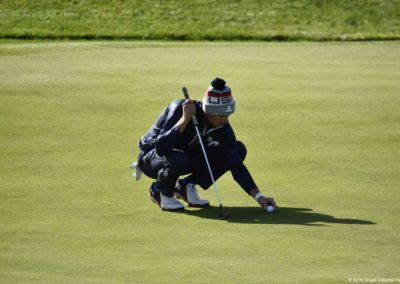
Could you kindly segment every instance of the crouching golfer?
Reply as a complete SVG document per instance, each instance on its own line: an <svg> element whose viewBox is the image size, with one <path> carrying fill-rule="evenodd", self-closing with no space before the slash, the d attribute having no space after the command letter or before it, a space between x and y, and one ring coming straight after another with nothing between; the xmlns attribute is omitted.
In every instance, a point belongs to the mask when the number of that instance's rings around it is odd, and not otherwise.
<svg viewBox="0 0 400 284"><path fill-rule="evenodd" d="M243 163L247 151L245 145L236 139L228 120L229 115L233 114L235 110L235 102L232 97L231 90L223 79L217 78L212 81L205 94L202 102L190 100L177 100L171 103L161 114L155 123L141 139L139 143L140 153L138 157L138 165L145 175L155 180L150 187L150 198L163 210L175 211L184 209L184 205L175 198L183 199L189 206L200 207L209 207L209 201L199 197L196 188L196 184L205 190L211 186L212 182L200 144L192 120L193 113L197 118L199 128L215 180L230 170L234 179L246 193L250 195L263 207L270 205L277 207L273 198L266 197L260 192L247 168ZM179 177L188 175L180 180Z"/></svg>

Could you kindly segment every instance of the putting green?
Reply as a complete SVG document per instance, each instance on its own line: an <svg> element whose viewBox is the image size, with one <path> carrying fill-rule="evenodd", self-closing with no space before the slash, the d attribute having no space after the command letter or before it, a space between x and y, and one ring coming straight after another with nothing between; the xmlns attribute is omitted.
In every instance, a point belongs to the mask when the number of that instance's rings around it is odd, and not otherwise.
<svg viewBox="0 0 400 284"><path fill-rule="evenodd" d="M143 43L125 42L71 43L0 43L0 148L0 279L6 283L54 282L206 283L345 283L349 281L400 278L399 258L400 116L400 42L350 43ZM211 201L212 207L207 209L188 209L181 213L161 212L147 197L150 178L135 182L127 168L137 154L136 146L139 138L151 125L163 107L174 99L182 97L181 86L187 86L192 97L199 99L215 75L226 79L237 102L237 112L230 118L237 137L248 146L246 164L263 192L274 197L281 207L279 214L267 215L239 187L228 174L217 182L223 203L232 218L225 220L215 219L217 202L212 189L199 194Z"/></svg>

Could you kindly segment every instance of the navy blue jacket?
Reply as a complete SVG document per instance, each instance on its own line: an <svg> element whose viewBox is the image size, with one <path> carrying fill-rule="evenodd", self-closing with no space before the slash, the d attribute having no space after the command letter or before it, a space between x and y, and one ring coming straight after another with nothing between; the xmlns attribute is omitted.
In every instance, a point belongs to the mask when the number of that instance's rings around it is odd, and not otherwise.
<svg viewBox="0 0 400 284"><path fill-rule="evenodd" d="M175 125L183 115L182 106L184 99L172 102L160 115L155 123L141 139L139 143L139 147L144 153L154 149L159 156L165 156L172 152L175 148L183 151L191 158L196 159L202 152L194 126L191 121L181 134ZM230 166L233 177L247 193L256 186L251 175L243 163L242 159L239 154L236 143L236 138L233 130L229 123L217 128L213 128L205 123L204 113L201 107L201 102L196 102L196 116L199 124L199 128L210 163L212 163L213 157L223 157L223 162Z"/></svg>

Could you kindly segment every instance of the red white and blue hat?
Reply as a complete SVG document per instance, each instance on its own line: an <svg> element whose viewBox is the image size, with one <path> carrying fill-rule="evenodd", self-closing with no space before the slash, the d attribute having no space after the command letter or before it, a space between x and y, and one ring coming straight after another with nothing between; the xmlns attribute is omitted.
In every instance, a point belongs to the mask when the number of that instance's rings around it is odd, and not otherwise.
<svg viewBox="0 0 400 284"><path fill-rule="evenodd" d="M202 108L205 113L217 116L228 116L234 113L235 109L235 102L232 96L231 89L227 86L225 81L220 78L215 78L211 83L211 85L204 94Z"/></svg>

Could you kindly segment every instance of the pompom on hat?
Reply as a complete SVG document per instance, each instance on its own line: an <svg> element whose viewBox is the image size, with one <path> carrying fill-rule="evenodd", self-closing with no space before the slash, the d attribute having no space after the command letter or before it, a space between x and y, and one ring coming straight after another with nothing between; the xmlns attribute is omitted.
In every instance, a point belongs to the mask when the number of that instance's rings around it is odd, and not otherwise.
<svg viewBox="0 0 400 284"><path fill-rule="evenodd" d="M211 115L220 116L228 116L234 113L235 109L235 102L232 96L231 89L227 86L225 81L220 78L215 78L204 94L202 107L204 112Z"/></svg>

